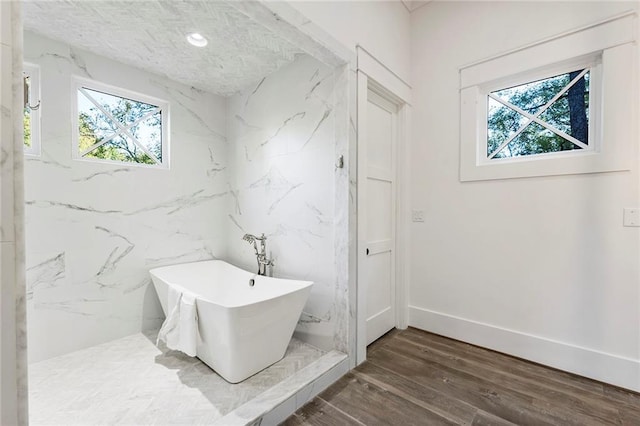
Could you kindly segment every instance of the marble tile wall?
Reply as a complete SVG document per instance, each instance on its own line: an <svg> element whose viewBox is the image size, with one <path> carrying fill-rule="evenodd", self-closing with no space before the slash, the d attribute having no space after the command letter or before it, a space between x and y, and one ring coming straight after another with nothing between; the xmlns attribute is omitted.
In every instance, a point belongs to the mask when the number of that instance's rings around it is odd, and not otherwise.
<svg viewBox="0 0 640 426"><path fill-rule="evenodd" d="M355 60L336 69L336 120L335 127L336 155L343 156L344 168L337 170L334 182L336 188L335 207L335 246L336 294L335 298L336 308L336 331L334 337L334 348L350 355L350 366L355 367L356 355L356 303L357 227L356 203L357 195L356 164L357 160L356 105L356 90L357 86Z"/></svg>
<svg viewBox="0 0 640 426"><path fill-rule="evenodd" d="M16 1L0 2L0 321L2 325L0 332L0 424L27 424L27 392L26 319L24 291L25 287L24 272L23 179L22 131L19 120L22 114L22 37L21 4Z"/></svg>
<svg viewBox="0 0 640 426"><path fill-rule="evenodd" d="M226 222L229 227L228 242L228 256L232 262L248 270L257 269L253 248L241 238L246 233L268 235L268 253L275 261L274 276L298 278L315 281L310 297L296 331L298 338L326 350L333 349L337 322L335 249L334 245L336 152L335 131L335 93L336 77L333 69L306 55L301 55L292 63L265 78L254 86L229 99L228 108L229 165L233 172L231 185L234 201Z"/></svg>
<svg viewBox="0 0 640 426"><path fill-rule="evenodd" d="M13 58L14 42L11 29L13 16L11 3L4 2L0 4L0 285L0 318L3 326L0 332L0 397L0 424L17 423L17 413L15 409L17 399L15 327L16 323L15 309L13 305L16 296L14 292L15 272L15 242L13 226L14 221L13 154L14 139L13 130Z"/></svg>
<svg viewBox="0 0 640 426"><path fill-rule="evenodd" d="M30 363L159 326L163 316L148 276L148 269L160 265L225 257L229 204L236 192L230 190L225 133L226 102L224 98L197 90L27 32L25 36L25 61L40 66L42 101L42 156L26 157L25 176L27 263L27 293ZM71 83L71 75L77 75L170 101L170 170L72 160Z"/></svg>
<svg viewBox="0 0 640 426"><path fill-rule="evenodd" d="M348 88L353 85L350 67L332 68L307 55L299 55L295 61L227 100L28 32L25 36L25 61L40 66L42 98L42 156L26 158L27 298L31 363L159 326L163 316L147 273L154 266L220 257L248 270L257 269L252 246L241 240L244 233L267 234L269 256L275 260L274 276L314 280L315 284L296 331L297 338L326 350L350 351L354 308L349 305L348 235L350 217L349 152L352 124ZM71 160L71 79L74 74L170 101L171 108L171 169L165 170ZM345 169L336 168L337 156L345 155Z"/></svg>

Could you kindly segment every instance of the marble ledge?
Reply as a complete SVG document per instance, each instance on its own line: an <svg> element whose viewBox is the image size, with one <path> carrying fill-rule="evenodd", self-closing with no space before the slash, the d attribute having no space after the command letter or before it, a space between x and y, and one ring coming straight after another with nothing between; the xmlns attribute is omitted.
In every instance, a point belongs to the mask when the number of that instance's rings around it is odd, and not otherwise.
<svg viewBox="0 0 640 426"><path fill-rule="evenodd" d="M288 378L217 420L213 425L226 426L265 425L279 424L310 400L337 380L348 371L348 358L346 354L334 350L324 355L319 359Z"/></svg>

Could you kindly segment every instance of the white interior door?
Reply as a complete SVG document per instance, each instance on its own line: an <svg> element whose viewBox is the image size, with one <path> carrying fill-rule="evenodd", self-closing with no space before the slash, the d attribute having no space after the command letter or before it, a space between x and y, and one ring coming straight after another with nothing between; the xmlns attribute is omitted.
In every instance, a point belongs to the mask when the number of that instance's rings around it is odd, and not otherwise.
<svg viewBox="0 0 640 426"><path fill-rule="evenodd" d="M370 344L395 326L395 257L396 163L397 127L398 109L396 105L368 88L366 108L366 136L359 147L361 156L359 165L360 169L359 197L363 197L359 203L360 212L358 220L362 222L360 241L365 245L359 249L365 253L360 253L360 277L366 281L366 344Z"/></svg>

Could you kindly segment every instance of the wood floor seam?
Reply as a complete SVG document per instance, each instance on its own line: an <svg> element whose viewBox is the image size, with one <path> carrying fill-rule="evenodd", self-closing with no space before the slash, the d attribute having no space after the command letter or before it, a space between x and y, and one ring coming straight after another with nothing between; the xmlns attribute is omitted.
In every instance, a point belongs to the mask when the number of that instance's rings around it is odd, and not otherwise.
<svg viewBox="0 0 640 426"><path fill-rule="evenodd" d="M330 402L326 400L319 396L317 398L322 401L326 404L330 406L337 411L354 421L358 424L363 426L367 426L367 425L356 418L352 416L348 413L337 407Z"/></svg>
<svg viewBox="0 0 640 426"><path fill-rule="evenodd" d="M366 374L361 373L355 370L354 375L362 377L376 385L382 387L414 404L422 407L447 420L455 422L462 425L469 425L472 423L455 417L440 409L430 404L428 404L388 384L386 384Z"/></svg>

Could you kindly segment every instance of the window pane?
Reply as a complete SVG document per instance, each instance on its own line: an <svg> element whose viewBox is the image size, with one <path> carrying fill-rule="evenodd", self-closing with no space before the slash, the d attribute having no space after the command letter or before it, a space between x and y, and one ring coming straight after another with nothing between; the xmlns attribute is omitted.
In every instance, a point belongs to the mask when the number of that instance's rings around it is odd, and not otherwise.
<svg viewBox="0 0 640 426"><path fill-rule="evenodd" d="M104 139L96 134L96 127L90 115L82 111L79 115L78 125L79 137L79 146L78 148L79 152L83 152L88 149L95 144Z"/></svg>
<svg viewBox="0 0 640 426"><path fill-rule="evenodd" d="M584 71L579 70L571 72L493 92L491 93L510 104L512 108L505 106L489 97L487 123L487 157L491 157L501 144L513 136L516 132L521 131L512 141L493 158L500 158L521 156L578 149L579 146L537 123L531 123L522 131L522 126L529 121L525 116L515 111L519 108L543 121L555 130L561 131L583 143L588 144L589 123L588 119L589 109L589 71L566 90L564 89ZM565 90L550 106L544 109L546 104L563 91Z"/></svg>
<svg viewBox="0 0 640 426"><path fill-rule="evenodd" d="M517 130L527 122L526 118L512 109L505 106L492 98L488 98L488 123L487 146L487 156L490 156L503 142L516 133Z"/></svg>
<svg viewBox="0 0 640 426"><path fill-rule="evenodd" d="M31 109L29 106L25 106L23 110L23 137L24 147L26 152L30 152L33 144L32 137L32 118ZM24 79L24 83L27 87L26 100L29 105L32 99L28 99L32 89L31 76L23 72Z"/></svg>
<svg viewBox="0 0 640 426"><path fill-rule="evenodd" d="M95 135L96 143L118 131L118 128L114 121L108 117L89 100L82 92L78 91L78 105L79 123L80 135L83 135L83 128L85 132L89 130L94 137ZM102 105L105 110L109 111L109 106L107 104ZM86 150L90 145L85 147Z"/></svg>
<svg viewBox="0 0 640 426"><path fill-rule="evenodd" d="M569 83L568 74L553 77L493 92L497 96L531 114L535 114Z"/></svg>
<svg viewBox="0 0 640 426"><path fill-rule="evenodd" d="M141 144L162 162L162 149L161 114L159 111L131 128L131 132L138 142Z"/></svg>
<svg viewBox="0 0 640 426"><path fill-rule="evenodd" d="M86 158L96 158L108 160L149 164L156 164L155 160L144 151L146 150L162 162L162 113L158 106L85 88L78 91L78 105L79 141L78 152L83 153L92 150L83 155ZM91 150L91 148L103 141L107 142Z"/></svg>
<svg viewBox="0 0 640 426"><path fill-rule="evenodd" d="M540 119L550 124L555 128L564 132L582 142L588 145L589 95L589 72L581 78L565 93L545 111L540 115ZM572 73L571 79L576 78L579 72Z"/></svg>
<svg viewBox="0 0 640 426"><path fill-rule="evenodd" d="M102 92L84 88L85 91L119 122L126 126L131 124L146 114L156 109L157 106L109 94Z"/></svg>
<svg viewBox="0 0 640 426"><path fill-rule="evenodd" d="M572 150L581 148L537 123L530 123L522 133L521 133L502 150L493 158L506 158L533 155L546 153Z"/></svg>
<svg viewBox="0 0 640 426"><path fill-rule="evenodd" d="M25 148L31 148L32 144L31 131L31 114L29 108L25 107L23 113L23 121L24 143Z"/></svg>
<svg viewBox="0 0 640 426"><path fill-rule="evenodd" d="M84 157L125 162L130 162L146 164L155 164L155 162L141 149L134 143L126 137L117 136L107 142L86 154Z"/></svg>

